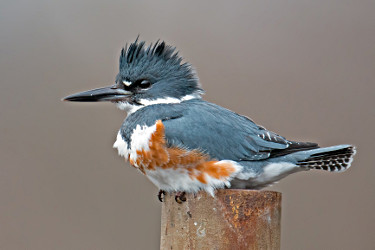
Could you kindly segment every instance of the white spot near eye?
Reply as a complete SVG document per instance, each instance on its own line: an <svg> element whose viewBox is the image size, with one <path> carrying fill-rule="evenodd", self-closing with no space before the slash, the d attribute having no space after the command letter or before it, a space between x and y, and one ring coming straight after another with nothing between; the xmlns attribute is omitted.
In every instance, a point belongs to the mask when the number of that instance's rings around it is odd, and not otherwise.
<svg viewBox="0 0 375 250"><path fill-rule="evenodd" d="M122 81L125 86L129 86L133 83L131 82L124 80Z"/></svg>

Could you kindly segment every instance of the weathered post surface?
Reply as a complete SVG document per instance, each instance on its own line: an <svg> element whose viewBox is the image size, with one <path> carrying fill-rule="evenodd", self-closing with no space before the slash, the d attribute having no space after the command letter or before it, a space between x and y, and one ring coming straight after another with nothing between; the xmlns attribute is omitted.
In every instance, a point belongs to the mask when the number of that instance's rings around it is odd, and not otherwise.
<svg viewBox="0 0 375 250"><path fill-rule="evenodd" d="M166 193L162 207L161 228L161 249L254 249L280 249L280 230L281 208L281 193L270 191L238 190L233 189L217 190L215 198L204 192L186 195L187 201L181 204L176 203L174 197L175 193L167 194Z"/></svg>

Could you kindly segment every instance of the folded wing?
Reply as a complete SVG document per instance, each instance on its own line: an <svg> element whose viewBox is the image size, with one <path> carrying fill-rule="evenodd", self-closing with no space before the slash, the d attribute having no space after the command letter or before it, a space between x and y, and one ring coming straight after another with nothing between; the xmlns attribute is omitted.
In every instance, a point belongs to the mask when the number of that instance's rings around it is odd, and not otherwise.
<svg viewBox="0 0 375 250"><path fill-rule="evenodd" d="M266 159L273 156L273 152L279 154L287 152L289 147L294 148L298 148L297 143L289 141L282 137L257 125L248 118L237 114L214 104L199 100L179 104L174 107L174 111L180 115L170 116L163 120L167 143L171 147L182 147L188 149L198 149L216 159L220 160L224 159L238 161L246 161ZM305 142L301 147L307 147Z"/></svg>

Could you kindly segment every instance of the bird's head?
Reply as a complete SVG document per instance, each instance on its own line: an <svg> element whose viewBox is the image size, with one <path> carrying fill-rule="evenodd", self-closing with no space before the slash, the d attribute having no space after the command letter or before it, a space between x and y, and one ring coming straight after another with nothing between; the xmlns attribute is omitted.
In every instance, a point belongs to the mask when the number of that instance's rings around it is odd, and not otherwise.
<svg viewBox="0 0 375 250"><path fill-rule="evenodd" d="M139 39L122 49L119 62L119 72L116 78L115 84L111 86L78 93L66 97L62 100L68 101L87 102L109 101L117 104L119 108L130 112L151 104L164 103L177 103L182 101L196 98L200 98L203 91L200 87L196 74L189 63L182 62L182 58L178 53L174 47L168 45L164 42L158 42L146 46L144 41L138 42Z"/></svg>

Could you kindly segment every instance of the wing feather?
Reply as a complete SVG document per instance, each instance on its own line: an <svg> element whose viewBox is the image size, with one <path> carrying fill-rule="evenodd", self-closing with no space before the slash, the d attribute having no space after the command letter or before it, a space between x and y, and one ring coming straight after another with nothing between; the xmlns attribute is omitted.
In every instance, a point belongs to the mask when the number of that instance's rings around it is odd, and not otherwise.
<svg viewBox="0 0 375 250"><path fill-rule="evenodd" d="M192 149L198 149L208 154L213 158L220 160L224 159L237 161L246 160L261 160L270 157L272 150L280 150L288 148L290 144L285 138L265 129L257 125L248 118L237 114L220 106L200 100L184 102L175 106L173 111L184 114L174 119L164 119L163 122L165 129L166 139L169 146L177 146Z"/></svg>

